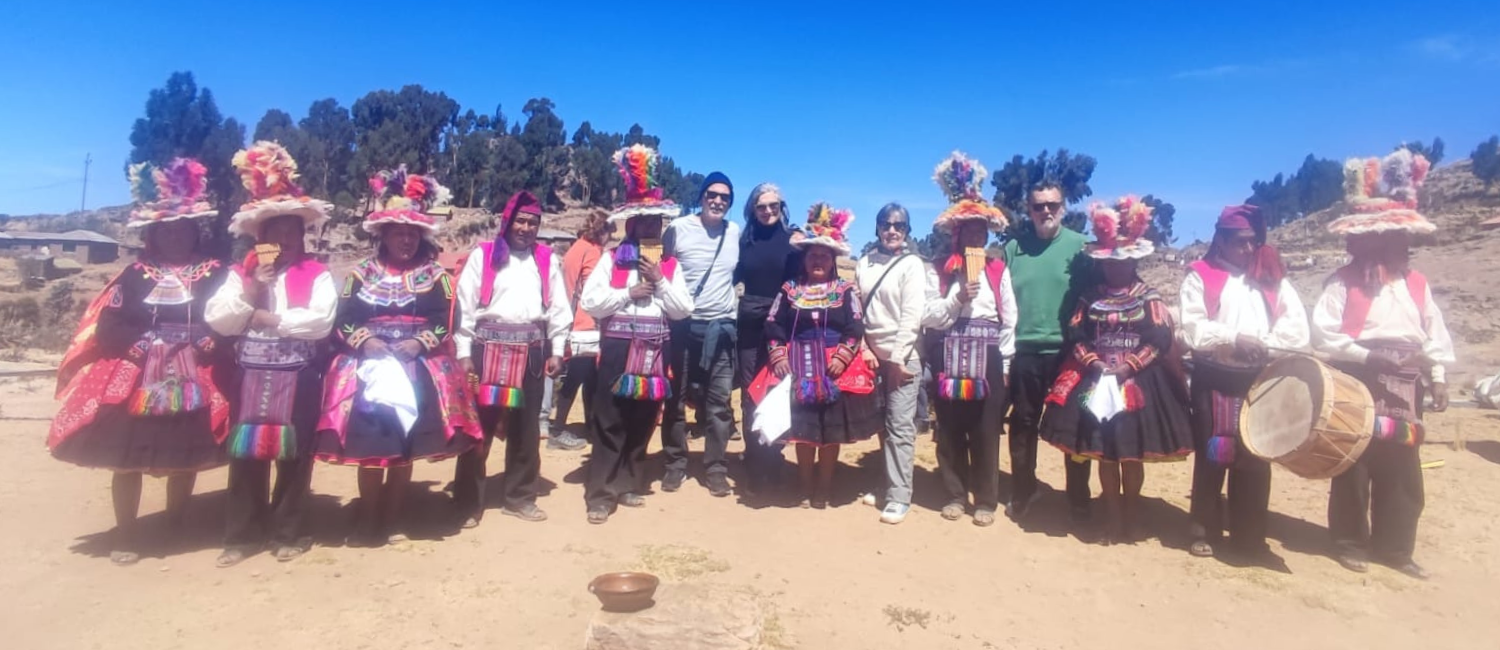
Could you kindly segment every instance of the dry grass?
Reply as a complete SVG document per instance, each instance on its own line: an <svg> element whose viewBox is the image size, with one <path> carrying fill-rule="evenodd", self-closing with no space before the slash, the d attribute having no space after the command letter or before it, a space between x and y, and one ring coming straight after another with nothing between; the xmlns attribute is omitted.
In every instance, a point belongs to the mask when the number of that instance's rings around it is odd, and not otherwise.
<svg viewBox="0 0 1500 650"><path fill-rule="evenodd" d="M685 580L713 573L721 573L729 570L730 566L726 561L716 558L707 550L697 547L686 545L668 544L670 545L643 545L638 547L637 567L665 579L674 580Z"/></svg>

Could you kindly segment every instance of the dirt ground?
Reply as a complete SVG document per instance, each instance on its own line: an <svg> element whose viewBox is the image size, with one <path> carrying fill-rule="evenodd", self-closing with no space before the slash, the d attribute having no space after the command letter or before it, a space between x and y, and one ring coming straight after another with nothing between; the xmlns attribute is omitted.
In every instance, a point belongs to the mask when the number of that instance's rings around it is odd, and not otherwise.
<svg viewBox="0 0 1500 650"><path fill-rule="evenodd" d="M753 588L766 611L767 648L1080 648L1084 647L1225 648L1494 648L1500 635L1500 529L1500 415L1463 404L1433 419L1423 459L1444 464L1426 471L1427 502L1417 556L1435 576L1423 584L1376 565L1364 576L1344 571L1325 555L1326 485L1277 471L1270 533L1285 570L1232 566L1219 560L1191 558L1185 551L1190 464L1178 463L1148 467L1144 526L1152 537L1133 546L1097 547L1071 532L1061 492L1048 492L1022 527L1003 519L990 529L942 520L932 441L921 441L914 513L900 526L882 525L856 495L877 480L878 447L873 441L845 450L834 508L752 507L735 498L715 499L694 482L676 494L654 493L642 510L623 510L602 527L586 524L579 480L586 452L545 452L543 473L552 489L540 501L552 519L534 525L491 512L479 529L457 532L442 490L453 464L419 464L410 505L414 540L379 549L343 548L355 471L326 465L317 468L308 522L318 546L298 561L281 565L263 553L229 570L215 569L226 475L222 469L201 475L185 536L156 546L136 567L114 567L107 558L111 518L108 475L52 461L42 444L54 406L49 379L0 380L0 451L10 468L0 492L6 534L0 544L0 624L11 648L507 648L578 649L597 603L584 587L592 576L608 570L647 569L670 581L711 581ZM148 524L160 524L162 482L148 481L143 511ZM1042 480L1061 488L1060 456L1044 456Z"/></svg>

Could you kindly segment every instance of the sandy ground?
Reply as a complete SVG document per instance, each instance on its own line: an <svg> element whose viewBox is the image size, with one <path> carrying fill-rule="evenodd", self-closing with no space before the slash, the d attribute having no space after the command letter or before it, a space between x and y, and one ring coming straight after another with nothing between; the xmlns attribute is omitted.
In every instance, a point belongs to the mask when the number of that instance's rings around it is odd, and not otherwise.
<svg viewBox="0 0 1500 650"><path fill-rule="evenodd" d="M654 493L645 509L620 511L605 527L586 524L579 482L585 453L544 452L544 475L552 487L539 503L553 515L547 523L529 524L491 512L480 529L455 531L442 489L452 463L418 465L410 506L415 540L379 549L343 548L355 473L347 468L319 466L308 521L319 546L295 563L279 564L263 553L230 570L215 569L225 471L202 474L185 537L160 545L135 567L116 568L107 559L111 515L107 474L57 463L42 445L54 407L49 380L0 380L0 451L10 468L0 488L5 534L0 543L0 623L10 648L579 648L597 603L584 589L593 574L642 567L670 581L712 581L753 588L766 608L769 648L1069 648L1092 647L1219 648L1495 648L1500 634L1500 529L1500 414L1463 407L1435 417L1424 458L1445 463L1427 471L1427 503L1417 556L1436 576L1423 584L1377 566L1364 576L1344 571L1325 555L1325 482L1309 482L1278 470L1272 504L1272 546L1285 561L1285 570L1238 567L1185 554L1189 464L1149 466L1145 525L1152 538L1131 546L1099 547L1071 533L1061 492L1049 492L1022 527L1003 519L990 529L941 520L932 441L920 445L915 509L904 525L881 525L874 509L856 503L857 494L877 479L878 447L872 442L845 450L835 507L823 511L751 506L735 498L715 499L694 482L676 494ZM160 523L161 481L148 481L144 509L148 523ZM1061 488L1060 457L1047 455L1042 464L1042 479Z"/></svg>

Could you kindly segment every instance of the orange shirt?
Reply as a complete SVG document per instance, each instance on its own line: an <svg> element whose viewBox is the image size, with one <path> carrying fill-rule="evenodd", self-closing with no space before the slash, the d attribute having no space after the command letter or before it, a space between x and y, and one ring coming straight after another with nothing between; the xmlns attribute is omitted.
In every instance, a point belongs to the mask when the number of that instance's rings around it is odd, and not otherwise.
<svg viewBox="0 0 1500 650"><path fill-rule="evenodd" d="M579 307L582 286L600 261L602 254L602 247L585 239L581 238L574 242L563 258L563 270L564 280L571 303L575 310L573 325L574 331L589 331L598 329L595 320Z"/></svg>

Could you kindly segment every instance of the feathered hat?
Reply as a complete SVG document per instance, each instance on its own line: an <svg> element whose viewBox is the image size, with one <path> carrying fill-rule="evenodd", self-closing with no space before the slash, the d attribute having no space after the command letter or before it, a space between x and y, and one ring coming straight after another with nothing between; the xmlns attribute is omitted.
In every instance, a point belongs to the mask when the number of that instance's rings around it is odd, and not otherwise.
<svg viewBox="0 0 1500 650"><path fill-rule="evenodd" d="M943 191L951 205L936 218L934 227L944 232L952 232L956 223L965 220L985 220L991 231L1001 232L1010 224L1004 212L983 198L983 185L987 177L987 169L977 161L969 158L959 151L954 151L936 167L933 179Z"/></svg>
<svg viewBox="0 0 1500 650"><path fill-rule="evenodd" d="M369 186L377 198L379 209L368 215L362 225L364 231L377 236L383 226L390 224L405 224L420 227L424 232L423 237L429 239L440 229L433 217L426 213L434 208L445 205L451 200L451 192L432 177L408 173L404 164L393 170L384 170L369 178Z"/></svg>
<svg viewBox="0 0 1500 650"><path fill-rule="evenodd" d="M1154 252L1154 245L1145 236L1150 226L1153 209L1135 195L1127 195L1120 198L1112 208L1097 201L1090 205L1089 214L1094 241L1086 245L1085 250L1089 256L1098 259L1128 260L1145 258Z"/></svg>
<svg viewBox="0 0 1500 650"><path fill-rule="evenodd" d="M653 215L669 219L679 216L682 210L672 201L663 197L663 192L658 172L659 154L653 149L639 143L615 152L612 159L624 182L626 197L624 202L613 209L608 218L611 224L638 216Z"/></svg>
<svg viewBox="0 0 1500 650"><path fill-rule="evenodd" d="M258 236L260 225L269 218L284 215L294 215L302 218L305 226L310 228L326 219L332 207L329 203L306 196L295 182L298 176L296 162L282 145L272 142L260 141L234 155L233 162L251 198L232 218L228 228L230 234Z"/></svg>
<svg viewBox="0 0 1500 650"><path fill-rule="evenodd" d="M1415 234L1431 234L1437 227L1417 211L1419 189L1423 184L1431 165L1425 157L1402 148L1383 158L1349 159L1344 166L1345 203L1351 212L1329 223L1328 230L1334 234L1351 235L1391 231L1405 231Z"/></svg>
<svg viewBox="0 0 1500 650"><path fill-rule="evenodd" d="M813 205L809 211L805 238L792 241L792 246L802 249L816 245L828 247L839 255L848 256L851 252L846 233L855 218L851 210L831 208L827 203L820 202Z"/></svg>
<svg viewBox="0 0 1500 650"><path fill-rule="evenodd" d="M176 158L162 168L148 162L129 165L128 174L133 198L137 205L132 211L125 227L132 228L182 219L188 219L214 215L215 211L206 199L207 180L205 167L196 159Z"/></svg>

